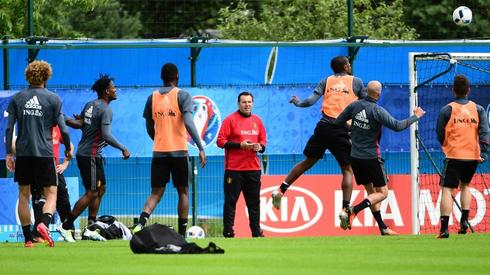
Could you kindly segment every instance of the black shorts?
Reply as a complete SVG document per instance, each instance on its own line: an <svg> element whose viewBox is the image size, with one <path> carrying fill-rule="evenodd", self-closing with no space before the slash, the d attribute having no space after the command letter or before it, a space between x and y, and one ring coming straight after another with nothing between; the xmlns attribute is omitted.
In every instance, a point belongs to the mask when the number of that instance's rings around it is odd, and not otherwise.
<svg viewBox="0 0 490 275"><path fill-rule="evenodd" d="M340 166L342 166L350 164L350 157L351 145L349 133L345 127L340 127L333 124L327 123L320 121L315 128L314 133L308 141L303 152L305 156L311 158L322 159L327 149L330 151L337 161Z"/></svg>
<svg viewBox="0 0 490 275"><path fill-rule="evenodd" d="M32 185L37 187L35 188L39 188L51 186L57 186L58 183L54 157L43 157L17 156L15 162L15 166L14 181L21 185Z"/></svg>
<svg viewBox="0 0 490 275"><path fill-rule="evenodd" d="M441 180L441 184L443 187L454 188L458 188L460 181L464 183L470 183L473 176L476 170L478 165L478 161L466 161L450 159L445 160L444 168L442 174Z"/></svg>
<svg viewBox="0 0 490 275"><path fill-rule="evenodd" d="M189 159L186 155L185 157L153 157L151 164L151 188L165 187L170 179L170 173L172 176L172 180L175 187L183 186L184 187L188 186L190 168L189 165Z"/></svg>
<svg viewBox="0 0 490 275"><path fill-rule="evenodd" d="M79 169L83 184L86 190L94 191L98 191L101 187L106 184L106 180L104 171L103 158L83 156L76 155L77 164Z"/></svg>
<svg viewBox="0 0 490 275"><path fill-rule="evenodd" d="M355 178L358 185L367 185L372 183L374 187L382 187L387 185L388 181L385 170L384 165L384 161L381 159L360 159L351 157L351 163Z"/></svg>

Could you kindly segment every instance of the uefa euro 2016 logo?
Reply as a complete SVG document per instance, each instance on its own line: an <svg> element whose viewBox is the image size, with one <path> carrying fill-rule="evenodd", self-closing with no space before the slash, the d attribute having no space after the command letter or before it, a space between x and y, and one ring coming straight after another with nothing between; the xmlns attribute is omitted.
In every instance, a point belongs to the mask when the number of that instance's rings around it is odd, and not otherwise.
<svg viewBox="0 0 490 275"><path fill-rule="evenodd" d="M202 142L203 146L207 146L215 141L216 138L221 125L221 118L219 110L216 104L209 98L202 95L193 96L193 120L198 132ZM190 145L196 147L195 143L189 135L188 137L188 141Z"/></svg>

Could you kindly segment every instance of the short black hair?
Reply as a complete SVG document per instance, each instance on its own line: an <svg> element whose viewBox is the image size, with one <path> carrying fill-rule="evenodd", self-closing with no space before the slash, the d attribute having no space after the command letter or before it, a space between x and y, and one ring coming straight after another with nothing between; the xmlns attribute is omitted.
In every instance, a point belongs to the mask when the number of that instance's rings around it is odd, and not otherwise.
<svg viewBox="0 0 490 275"><path fill-rule="evenodd" d="M238 95L237 102L240 103L240 100L241 96L251 96L252 98L252 102L254 98L253 99L253 94L251 92L247 91L244 91L242 92Z"/></svg>
<svg viewBox="0 0 490 275"><path fill-rule="evenodd" d="M333 58L330 63L331 68L335 74L339 73L343 73L346 72L344 68L345 64L346 64L350 61L349 60L346 56L337 56Z"/></svg>
<svg viewBox="0 0 490 275"><path fill-rule="evenodd" d="M468 79L465 75L457 75L454 77L453 88L453 89L456 95L462 97L466 96L469 92L470 87L470 83Z"/></svg>
<svg viewBox="0 0 490 275"><path fill-rule="evenodd" d="M171 63L167 63L163 65L161 71L161 79L165 82L171 82L177 80L178 73L178 69L176 65Z"/></svg>
<svg viewBox="0 0 490 275"><path fill-rule="evenodd" d="M97 92L98 98L101 98L105 90L109 88L114 79L113 77L112 77L108 74L99 74L99 78L95 81L91 88L94 92Z"/></svg>

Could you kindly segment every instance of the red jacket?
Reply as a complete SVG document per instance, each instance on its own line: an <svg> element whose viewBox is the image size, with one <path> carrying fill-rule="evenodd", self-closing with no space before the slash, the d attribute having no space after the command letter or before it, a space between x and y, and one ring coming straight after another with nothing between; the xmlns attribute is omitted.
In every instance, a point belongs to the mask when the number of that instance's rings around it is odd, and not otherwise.
<svg viewBox="0 0 490 275"><path fill-rule="evenodd" d="M251 150L246 150L239 148L225 148L225 144L228 142L239 143L245 140L249 139L251 143L260 143L264 148L266 145L266 132L261 119L257 116L253 114L246 118L237 111L225 118L218 134L217 141L218 147L225 149L225 170L246 171L252 171L261 170L260 162L255 151Z"/></svg>

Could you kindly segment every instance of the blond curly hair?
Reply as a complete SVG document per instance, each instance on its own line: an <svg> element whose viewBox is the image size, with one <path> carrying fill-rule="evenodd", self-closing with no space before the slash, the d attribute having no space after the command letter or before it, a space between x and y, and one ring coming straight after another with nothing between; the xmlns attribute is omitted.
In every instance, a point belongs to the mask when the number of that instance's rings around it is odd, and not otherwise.
<svg viewBox="0 0 490 275"><path fill-rule="evenodd" d="M40 85L44 83L48 80L49 80L52 74L52 69L50 64L45 61L39 60L41 61L34 61L29 64L28 65L25 70L25 74L26 78L30 85Z"/></svg>

